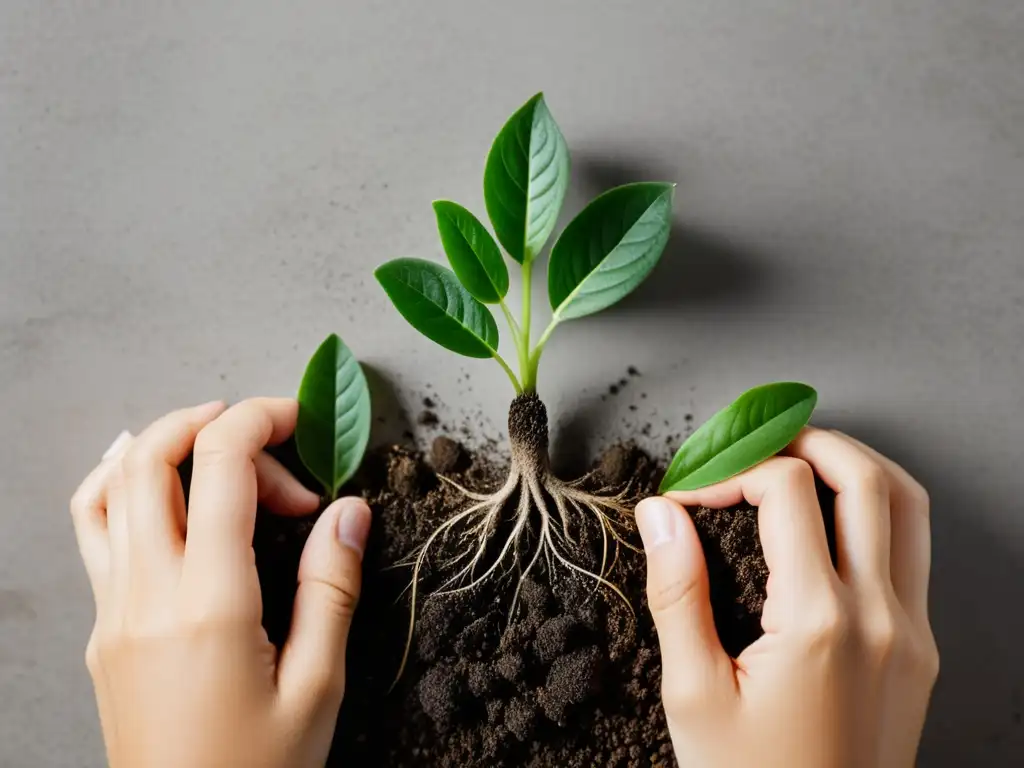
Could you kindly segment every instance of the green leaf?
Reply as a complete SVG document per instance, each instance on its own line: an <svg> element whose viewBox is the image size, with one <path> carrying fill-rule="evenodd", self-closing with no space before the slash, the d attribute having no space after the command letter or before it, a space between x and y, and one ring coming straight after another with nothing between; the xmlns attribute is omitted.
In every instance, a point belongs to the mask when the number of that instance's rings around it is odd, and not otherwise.
<svg viewBox="0 0 1024 768"><path fill-rule="evenodd" d="M300 458L309 471L321 482L332 498L358 468L362 460L370 434L371 412L369 391L361 366L338 335L331 334L319 347L308 363L298 393L299 410L295 433L295 440Z"/></svg>
<svg viewBox="0 0 1024 768"><path fill-rule="evenodd" d="M403 258L384 263L374 274L397 309L411 325L436 343L456 353L475 358L488 358L494 356L499 343L497 326L489 310L466 290L452 271L435 263L419 259Z"/></svg>
<svg viewBox="0 0 1024 768"><path fill-rule="evenodd" d="M817 392L808 385L794 382L782 382L763 385L747 391L730 405L716 414L689 437L676 454L660 486L659 492L693 490L720 482L753 467L785 448L808 422L817 400Z"/></svg>
<svg viewBox="0 0 1024 768"><path fill-rule="evenodd" d="M569 153L563 136L547 107L542 94L537 94L511 117L496 137L486 161L484 180L484 192L486 208L498 239L512 258L521 264L532 260L540 253L554 228L567 190L569 177Z"/></svg>
<svg viewBox="0 0 1024 768"><path fill-rule="evenodd" d="M548 268L548 287L554 322L581 317L607 308L634 290L649 274L661 256L670 233L674 185L665 183L635 183L615 188L604 193L591 202L564 230L553 247Z"/></svg>
<svg viewBox="0 0 1024 768"><path fill-rule="evenodd" d="M475 298L484 303L497 303L507 294L509 286L509 274L497 244L486 229L472 213L454 202L439 200L433 203L439 234L450 263L458 279Z"/></svg>

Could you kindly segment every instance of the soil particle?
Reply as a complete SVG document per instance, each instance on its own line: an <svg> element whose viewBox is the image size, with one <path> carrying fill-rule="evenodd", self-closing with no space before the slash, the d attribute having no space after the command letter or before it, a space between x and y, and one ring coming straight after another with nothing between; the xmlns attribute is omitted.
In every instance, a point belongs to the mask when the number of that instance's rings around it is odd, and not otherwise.
<svg viewBox="0 0 1024 768"><path fill-rule="evenodd" d="M467 680L470 691L474 697L483 698L493 690L497 679L494 669L490 665L480 662L472 663L467 666ZM493 703L501 703L496 700ZM488 704L492 703L488 700Z"/></svg>
<svg viewBox="0 0 1024 768"><path fill-rule="evenodd" d="M458 710L459 699L460 680L455 668L445 663L441 663L428 670L424 675L419 684L419 699L424 712L437 724L441 726L447 725Z"/></svg>
<svg viewBox="0 0 1024 768"><path fill-rule="evenodd" d="M589 646L556 658L551 665L543 692L542 703L546 716L554 722L563 723L568 708L583 702L599 689L603 663L603 655L596 646Z"/></svg>
<svg viewBox="0 0 1024 768"><path fill-rule="evenodd" d="M628 375L636 377L641 375L639 370L634 366L628 366L627 371Z"/></svg>
<svg viewBox="0 0 1024 768"><path fill-rule="evenodd" d="M639 450L633 445L625 444L618 444L607 448L598 460L598 470L605 483L610 486L620 486L629 481L635 467Z"/></svg>
<svg viewBox="0 0 1024 768"><path fill-rule="evenodd" d="M420 489L420 472L416 460L408 456L398 456L390 464L388 470L388 484L395 493L405 497L413 497Z"/></svg>
<svg viewBox="0 0 1024 768"><path fill-rule="evenodd" d="M430 397L423 397L422 404L425 409L435 409L436 405L435 401Z"/></svg>
<svg viewBox="0 0 1024 768"><path fill-rule="evenodd" d="M508 653L499 657L496 661L495 668L499 675L509 682L516 682L521 678L525 668L525 663L523 657L517 653Z"/></svg>
<svg viewBox="0 0 1024 768"><path fill-rule="evenodd" d="M437 426L440 421L438 415L433 411L428 409L422 411L417 418L417 423L421 426L432 428Z"/></svg>
<svg viewBox="0 0 1024 768"><path fill-rule="evenodd" d="M463 446L457 441L443 435L435 438L431 446L431 463L435 471L440 474L447 474L465 468L467 456Z"/></svg>
<svg viewBox="0 0 1024 768"><path fill-rule="evenodd" d="M543 663L550 664L563 654L569 644L570 637L583 626L575 616L563 614L548 620L541 624L536 633L534 641L534 649L539 660Z"/></svg>
<svg viewBox="0 0 1024 768"><path fill-rule="evenodd" d="M507 704L504 710L504 720L507 730L520 741L525 741L532 735L536 718L536 709L522 699L514 699Z"/></svg>

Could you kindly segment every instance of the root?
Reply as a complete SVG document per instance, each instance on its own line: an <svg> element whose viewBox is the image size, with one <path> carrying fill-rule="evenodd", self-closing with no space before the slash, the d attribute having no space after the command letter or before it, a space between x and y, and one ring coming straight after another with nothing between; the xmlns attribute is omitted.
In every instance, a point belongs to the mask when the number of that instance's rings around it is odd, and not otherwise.
<svg viewBox="0 0 1024 768"><path fill-rule="evenodd" d="M594 581L594 592L603 587L615 594L633 614L632 607L622 591L609 578L618 560L620 547L640 551L625 538L633 528L629 489L611 496L589 493L582 488L584 481L564 482L553 475L544 462L519 462L514 456L508 479L498 491L488 495L474 492L445 477L440 479L472 502L469 506L437 527L420 547L400 564L413 568L409 587L411 607L405 647L393 687L403 673L411 653L420 591L420 580L434 544L453 536L457 538L459 554L430 567L440 573L449 574L430 596L451 596L469 592L493 578L504 578L527 557L526 565L518 574L509 612L509 624L514 619L523 583L543 556L552 575L556 565ZM585 524L588 518L596 522L601 529L602 547L600 569L596 572L574 562L574 552L580 549ZM495 535L502 522L511 526L504 541L495 541ZM538 515L538 526L530 525L533 511ZM539 528L534 545L529 540L535 527ZM514 510L508 510L511 501L517 497ZM488 553L496 551L491 562Z"/></svg>

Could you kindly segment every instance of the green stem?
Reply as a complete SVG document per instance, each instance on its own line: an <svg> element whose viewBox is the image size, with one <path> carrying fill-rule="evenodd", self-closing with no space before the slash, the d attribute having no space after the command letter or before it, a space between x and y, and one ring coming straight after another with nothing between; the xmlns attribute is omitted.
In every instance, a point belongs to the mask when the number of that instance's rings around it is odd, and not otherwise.
<svg viewBox="0 0 1024 768"><path fill-rule="evenodd" d="M521 331L514 317L511 313L504 299L499 300L499 305L505 317L513 338L515 344L518 348L520 345L520 337Z"/></svg>
<svg viewBox="0 0 1024 768"><path fill-rule="evenodd" d="M531 309L532 287L532 260L524 260L522 267L522 324L519 348L520 374L523 380L523 391L535 391L535 371L531 372L531 356L530 352L531 338Z"/></svg>
<svg viewBox="0 0 1024 768"><path fill-rule="evenodd" d="M536 346L528 353L526 366L522 375L523 379L523 388L527 391L535 391L540 357L547 342L558 323L557 318L552 320L542 334Z"/></svg>
<svg viewBox="0 0 1024 768"><path fill-rule="evenodd" d="M515 391L517 395L522 394L524 390L512 369L498 352L492 350L492 354L495 359L507 374L513 385Z"/></svg>

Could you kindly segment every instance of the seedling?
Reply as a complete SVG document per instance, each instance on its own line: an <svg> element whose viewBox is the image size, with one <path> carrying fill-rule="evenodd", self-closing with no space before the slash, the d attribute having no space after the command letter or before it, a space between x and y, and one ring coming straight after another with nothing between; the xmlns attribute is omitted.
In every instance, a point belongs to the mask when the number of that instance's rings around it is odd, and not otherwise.
<svg viewBox="0 0 1024 768"><path fill-rule="evenodd" d="M559 324L604 310L630 293L647 277L661 256L670 233L674 184L656 182L634 183L608 190L590 203L561 232L550 251L547 268L548 297L553 314L535 342L532 321L532 272L553 232L569 184L569 154L566 143L543 98L538 93L509 119L494 141L484 168L484 195L487 212L498 242L475 216L456 202L434 202L439 237L452 269L422 259L402 258L381 265L375 275L397 309L413 327L442 347L471 358L493 358L507 374L515 393L508 414L511 461L507 481L494 493L479 493L442 478L468 498L466 509L440 524L410 557L412 606L406 647L400 668L404 669L413 635L419 579L434 544L453 537L461 547L452 559L439 565L446 578L435 594L450 595L474 589L490 579L517 569L518 578L509 616L514 614L521 585L543 556L551 574L555 564L590 579L626 600L609 578L620 545L632 548L623 535L631 523L626 491L607 496L585 490L583 480L565 482L550 470L547 409L537 394L538 367L547 342ZM596 571L581 563L584 553L581 532L588 518L599 525L602 537L601 563ZM507 302L509 273L498 243L521 270L521 311L517 320ZM518 374L499 352L499 328L488 305L497 307L507 323L517 358ZM530 525L535 511L539 525Z"/></svg>

